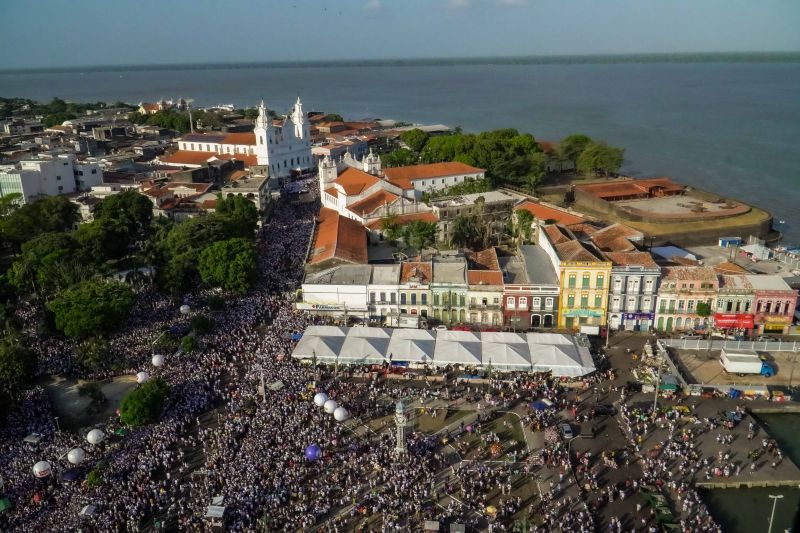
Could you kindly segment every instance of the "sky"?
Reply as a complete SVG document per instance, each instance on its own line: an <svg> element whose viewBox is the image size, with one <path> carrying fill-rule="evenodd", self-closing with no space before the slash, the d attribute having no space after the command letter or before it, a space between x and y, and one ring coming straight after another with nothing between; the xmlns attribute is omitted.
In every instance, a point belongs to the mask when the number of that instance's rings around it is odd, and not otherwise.
<svg viewBox="0 0 800 533"><path fill-rule="evenodd" d="M0 69L145 64L298 61L365 59L540 55L566 55L754 51L800 51L800 0L135 0L0 0L0 20L5 21L0 36Z"/></svg>

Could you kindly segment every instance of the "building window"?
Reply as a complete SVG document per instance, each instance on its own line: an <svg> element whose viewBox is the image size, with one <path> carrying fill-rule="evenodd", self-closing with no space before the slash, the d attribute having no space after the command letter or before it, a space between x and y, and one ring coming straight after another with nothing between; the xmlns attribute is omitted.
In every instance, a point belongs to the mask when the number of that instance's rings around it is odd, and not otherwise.
<svg viewBox="0 0 800 533"><path fill-rule="evenodd" d="M588 293L582 293L581 296L581 308L586 308L588 307L588 303L589 297Z"/></svg>
<svg viewBox="0 0 800 533"><path fill-rule="evenodd" d="M400 303L401 305L405 305L407 302L406 294L405 293L401 293L400 298Z"/></svg>
<svg viewBox="0 0 800 533"><path fill-rule="evenodd" d="M537 310L539 310L541 305L541 298L539 297L534 297L532 300L532 309Z"/></svg>
<svg viewBox="0 0 800 533"><path fill-rule="evenodd" d="M421 304L423 305L427 305L427 295L426 293L422 293L421 296Z"/></svg>
<svg viewBox="0 0 800 533"><path fill-rule="evenodd" d="M619 311L620 309L620 304L621 300L620 296L613 296L612 301L612 311Z"/></svg>
<svg viewBox="0 0 800 533"><path fill-rule="evenodd" d="M751 307L751 302L746 300L744 310L745 312L749 312Z"/></svg>
<svg viewBox="0 0 800 533"><path fill-rule="evenodd" d="M376 293L374 292L370 292L370 303L374 304L376 301Z"/></svg>
<svg viewBox="0 0 800 533"><path fill-rule="evenodd" d="M518 302L518 308L521 309L527 309L527 297L519 297ZM536 300L537 299L533 299L534 304L535 306Z"/></svg>
<svg viewBox="0 0 800 533"><path fill-rule="evenodd" d="M645 282L645 290L648 292L652 292L653 288L653 279L649 279L648 277Z"/></svg>
<svg viewBox="0 0 800 533"><path fill-rule="evenodd" d="M470 300L470 305L475 305L476 303L476 299L475 297L471 297Z"/></svg>
<svg viewBox="0 0 800 533"><path fill-rule="evenodd" d="M380 301L382 302L386 302L386 297L385 292L381 292L380 295Z"/></svg>
<svg viewBox="0 0 800 533"><path fill-rule="evenodd" d="M586 289L590 288L590 274L588 273L584 273L582 277L582 289Z"/></svg>
<svg viewBox="0 0 800 533"><path fill-rule="evenodd" d="M194 145L195 147L194 143L192 143L190 144L191 148L191 151L194 151Z"/></svg>
<svg viewBox="0 0 800 533"><path fill-rule="evenodd" d="M596 279L596 288L599 289L603 289L604 285L604 276L603 274L599 274Z"/></svg>
<svg viewBox="0 0 800 533"><path fill-rule="evenodd" d="M545 299L545 305L546 309L551 310L553 309L554 303L554 299L549 297Z"/></svg>
<svg viewBox="0 0 800 533"><path fill-rule="evenodd" d="M692 312L693 312L695 305L695 301L693 300L689 300L687 303L687 311Z"/></svg>
<svg viewBox="0 0 800 533"><path fill-rule="evenodd" d="M410 297L411 305L416 305L417 301L417 294L415 293L411 293Z"/></svg>
<svg viewBox="0 0 800 533"><path fill-rule="evenodd" d="M439 296L439 294L433 294L433 304L434 306L438 306L440 301Z"/></svg>
<svg viewBox="0 0 800 533"><path fill-rule="evenodd" d="M499 297L494 297L493 300L493 304L497 305L498 303L499 305Z"/></svg>
<svg viewBox="0 0 800 533"><path fill-rule="evenodd" d="M569 294L567 298L567 307L572 308L574 308L575 295L573 294Z"/></svg>
<svg viewBox="0 0 800 533"><path fill-rule="evenodd" d="M569 282L568 287L571 288L575 288L576 286L576 274L574 273L570 273L569 276Z"/></svg>
<svg viewBox="0 0 800 533"><path fill-rule="evenodd" d="M506 306L508 308L513 308L515 305L515 298L513 297L507 297Z"/></svg>

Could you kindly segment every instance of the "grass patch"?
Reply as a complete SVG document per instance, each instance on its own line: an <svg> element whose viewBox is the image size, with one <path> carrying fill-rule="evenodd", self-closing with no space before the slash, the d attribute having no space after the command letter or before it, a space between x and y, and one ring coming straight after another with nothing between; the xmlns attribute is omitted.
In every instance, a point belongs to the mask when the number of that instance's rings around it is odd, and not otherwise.
<svg viewBox="0 0 800 533"><path fill-rule="evenodd" d="M454 423L470 414L474 413L474 411L468 410L456 410L436 409L436 418L424 412L424 409L420 408L416 410L417 415L414 420L417 430L427 434L434 434L449 425Z"/></svg>

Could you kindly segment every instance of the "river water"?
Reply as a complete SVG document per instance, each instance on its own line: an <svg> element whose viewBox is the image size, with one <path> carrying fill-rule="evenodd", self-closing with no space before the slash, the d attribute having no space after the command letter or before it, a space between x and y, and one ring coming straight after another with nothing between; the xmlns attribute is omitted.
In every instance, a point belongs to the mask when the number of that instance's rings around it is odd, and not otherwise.
<svg viewBox="0 0 800 533"><path fill-rule="evenodd" d="M772 501L768 496L779 494L784 496L777 504L772 532L781 533L787 530L796 532L800 519L800 487L794 488L771 489L767 488L741 489L723 489L704 491L703 496L711 511L726 533L758 533L767 531L769 518L772 508ZM786 454L795 464L800 465L800 414L764 414L757 417L770 434L776 439Z"/></svg>
<svg viewBox="0 0 800 533"><path fill-rule="evenodd" d="M195 98L195 106L229 103L239 106L253 105L264 98L268 106L284 112L300 94L309 109L338 112L352 119L379 117L426 123L443 123L470 131L513 127L546 140L557 140L570 133L582 132L626 148L625 172L638 176L667 175L678 181L736 197L766 209L788 224L785 241L800 243L800 152L795 145L800 136L800 62L717 62L683 63L678 60L658 63L560 64L439 63L435 64L350 63L330 66L294 66L244 65L167 68L161 67L118 68L67 71L0 72L0 96L18 96L47 101L54 96L77 101L152 101L162 98Z"/></svg>

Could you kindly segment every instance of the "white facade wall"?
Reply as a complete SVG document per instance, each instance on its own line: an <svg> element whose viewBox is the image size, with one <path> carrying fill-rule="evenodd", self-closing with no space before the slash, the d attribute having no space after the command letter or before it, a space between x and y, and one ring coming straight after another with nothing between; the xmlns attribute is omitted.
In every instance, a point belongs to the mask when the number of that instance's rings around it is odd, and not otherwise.
<svg viewBox="0 0 800 533"><path fill-rule="evenodd" d="M425 192L438 191L469 180L483 180L485 175L482 171L478 173L474 173L461 175L448 176L444 176L433 178L417 179L411 181L416 191Z"/></svg>
<svg viewBox="0 0 800 533"><path fill-rule="evenodd" d="M346 306L354 310L366 310L368 300L367 285L351 285L307 284L302 284L303 297L303 301L308 304L316 304L336 306Z"/></svg>
<svg viewBox="0 0 800 533"><path fill-rule="evenodd" d="M97 186L103 183L103 172L99 164L92 162L85 162L75 161L74 168L75 178L77 189L81 191L89 191L92 187Z"/></svg>

